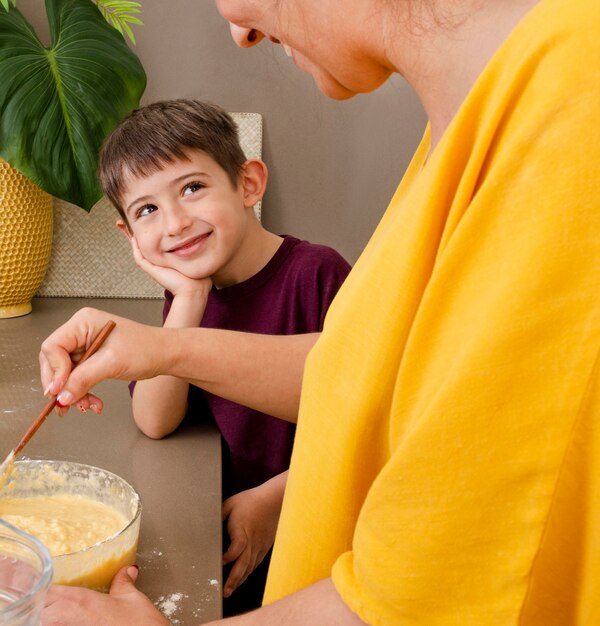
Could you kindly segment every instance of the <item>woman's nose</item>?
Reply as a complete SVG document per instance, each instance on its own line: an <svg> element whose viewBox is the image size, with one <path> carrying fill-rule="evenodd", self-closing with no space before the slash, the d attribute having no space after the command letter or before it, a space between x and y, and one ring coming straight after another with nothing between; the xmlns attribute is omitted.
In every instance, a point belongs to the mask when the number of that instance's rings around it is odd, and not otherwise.
<svg viewBox="0 0 600 626"><path fill-rule="evenodd" d="M254 29L243 28L230 23L230 29L232 38L237 45L243 48L251 47L259 43L264 38L264 34Z"/></svg>

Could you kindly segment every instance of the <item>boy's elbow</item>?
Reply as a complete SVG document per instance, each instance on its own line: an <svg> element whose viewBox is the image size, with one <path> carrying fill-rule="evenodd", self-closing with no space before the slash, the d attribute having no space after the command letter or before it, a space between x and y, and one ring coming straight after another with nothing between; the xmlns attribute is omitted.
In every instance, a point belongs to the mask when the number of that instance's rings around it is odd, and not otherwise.
<svg viewBox="0 0 600 626"><path fill-rule="evenodd" d="M149 438L155 440L159 440L165 437L170 433L163 432L156 430L152 430L142 429L142 432Z"/></svg>
<svg viewBox="0 0 600 626"><path fill-rule="evenodd" d="M172 430L168 429L163 426L159 424L153 424L141 423L136 420L136 423L138 427L144 435L151 439L158 440L163 438L171 434Z"/></svg>

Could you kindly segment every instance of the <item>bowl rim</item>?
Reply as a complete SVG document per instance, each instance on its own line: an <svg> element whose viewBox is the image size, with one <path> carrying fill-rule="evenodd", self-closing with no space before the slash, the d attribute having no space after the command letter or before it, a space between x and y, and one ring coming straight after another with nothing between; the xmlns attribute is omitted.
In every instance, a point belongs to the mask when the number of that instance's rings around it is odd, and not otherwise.
<svg viewBox="0 0 600 626"><path fill-rule="evenodd" d="M127 480L111 471L97 466L75 461L52 459L31 459L23 458L14 461L15 466L28 464L35 465L49 464L74 466L91 470L96 470L116 479L124 483L131 489L137 505L134 515L123 528L102 540L97 542L90 546L79 550L50 557L54 560L59 560L76 555L83 554L100 546L125 533L139 520L142 510L141 498L137 490Z"/></svg>

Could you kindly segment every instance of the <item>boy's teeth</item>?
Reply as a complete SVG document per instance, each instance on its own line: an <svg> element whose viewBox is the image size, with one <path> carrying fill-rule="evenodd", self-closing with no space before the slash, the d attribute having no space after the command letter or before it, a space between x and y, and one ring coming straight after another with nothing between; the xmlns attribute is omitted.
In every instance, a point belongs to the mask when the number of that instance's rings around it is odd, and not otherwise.
<svg viewBox="0 0 600 626"><path fill-rule="evenodd" d="M282 44L282 46L287 56L290 57L292 56L292 51L291 47L285 44Z"/></svg>

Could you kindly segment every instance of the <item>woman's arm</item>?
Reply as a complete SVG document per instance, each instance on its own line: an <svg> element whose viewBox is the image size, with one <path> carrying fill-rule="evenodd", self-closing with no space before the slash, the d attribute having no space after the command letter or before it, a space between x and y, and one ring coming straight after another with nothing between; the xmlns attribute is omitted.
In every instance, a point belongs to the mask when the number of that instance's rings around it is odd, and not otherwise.
<svg viewBox="0 0 600 626"><path fill-rule="evenodd" d="M350 610L336 590L331 579L328 578L303 589L272 604L267 605L255 611L224 620L210 622L206 626L226 625L231 626L367 626L355 613Z"/></svg>
<svg viewBox="0 0 600 626"><path fill-rule="evenodd" d="M81 310L45 340L40 351L40 364L43 387L48 395L58 395L62 404L70 405L86 394L94 385L107 378L138 380L164 375L175 376L215 394L263 412L292 422L296 422L305 359L318 337L318 333L285 336L263 335L232 331L197 328L173 329L147 326L91 308ZM73 362L78 359L108 319L115 319L116 327L101 349L92 357L71 373Z"/></svg>
<svg viewBox="0 0 600 626"><path fill-rule="evenodd" d="M215 329L197 329L204 332L196 334L193 329L182 333L177 342L177 352L171 353L171 362L168 367L169 372L214 394L267 414L295 423L297 419L304 365L308 353L319 337L319 333L292 335L266 335ZM196 340L203 345L189 355L188 345Z"/></svg>
<svg viewBox="0 0 600 626"><path fill-rule="evenodd" d="M145 595L133 586L137 575L131 566L119 571L113 580L109 594L73 587L52 587L47 595L42 616L43 626L91 626L109 623L113 626L129 626L133 624L143 624L147 626L165 626L169 623ZM331 579L325 579L285 598L252 612L224 620L209 622L208 626L366 626L362 620L349 609L335 589Z"/></svg>

